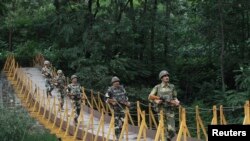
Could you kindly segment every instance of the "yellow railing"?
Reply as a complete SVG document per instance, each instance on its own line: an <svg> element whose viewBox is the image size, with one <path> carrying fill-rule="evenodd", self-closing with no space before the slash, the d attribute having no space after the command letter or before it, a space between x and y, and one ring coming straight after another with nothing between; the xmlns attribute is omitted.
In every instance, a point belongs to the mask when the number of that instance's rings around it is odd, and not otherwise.
<svg viewBox="0 0 250 141"><path fill-rule="evenodd" d="M208 137L206 129L200 116L199 108L197 105L195 111L196 109L196 120L197 134L197 138L200 139L201 139L201 134L200 130L201 128L205 137L205 140L208 141Z"/></svg>
<svg viewBox="0 0 250 141"><path fill-rule="evenodd" d="M244 118L243 125L249 125L250 123L250 103L249 105L250 102L248 101L247 100L244 106L244 111L245 117Z"/></svg>
<svg viewBox="0 0 250 141"><path fill-rule="evenodd" d="M102 140L108 140L111 138L115 141L114 118L114 112L109 105L104 102L101 97L101 93L92 91L91 89L90 96L87 96L85 89L83 87L83 94L86 98L82 105L82 109L78 124L74 130L73 135L70 131L70 124L73 119L73 112L69 113L70 111L68 105L69 101L66 99L66 106L64 112L60 112L60 108L56 106L57 99L53 98L53 99L45 97L45 92L43 91L36 85L32 81L25 72L18 64L15 59L13 54L9 54L7 58L3 68L7 75L8 80L14 85L16 92L18 96L22 101L22 105L26 107L29 110L30 114L36 118L48 128L53 132L59 136L66 139L70 138L74 140L77 139L85 140L90 137L88 130L91 130L91 133L93 133L94 108L101 113L100 119L97 130L97 133L102 133ZM146 112L141 109L141 104L139 101L136 103L137 125L139 130L138 133L138 140L142 138L146 140L147 136L146 134L148 129L153 129L153 127L156 127L155 141L164 140L164 118L162 110L160 113L160 120L154 115L151 104L148 105L148 111ZM191 136L187 126L186 117L186 109L181 107L179 109L179 121L180 125L179 131L177 137L177 141L181 140L182 138L186 141L188 137L192 137ZM201 140L201 130L203 134L206 141L207 139L207 132L204 124L200 115L199 107L196 105L195 112L196 128L197 138ZM126 135L125 139L128 140L128 129L129 124L134 125L136 123L132 117L129 109L127 107L125 114L125 119L122 130L122 135ZM246 101L244 108L244 119L243 124L250 124L250 114L249 101ZM108 134L104 135L105 114L111 114L111 119L109 124ZM219 109L220 124L224 125L227 124L222 104ZM218 124L217 111L217 107L214 105L212 109L213 113L213 117L211 122L212 126ZM87 106L91 109L89 121L86 122L89 123L85 125L83 111ZM42 66L44 61L44 57L40 54L32 62L37 65ZM94 141L98 140L98 136L91 135ZM80 126L85 128L85 130L80 130L79 128ZM54 67L54 73L56 70Z"/></svg>

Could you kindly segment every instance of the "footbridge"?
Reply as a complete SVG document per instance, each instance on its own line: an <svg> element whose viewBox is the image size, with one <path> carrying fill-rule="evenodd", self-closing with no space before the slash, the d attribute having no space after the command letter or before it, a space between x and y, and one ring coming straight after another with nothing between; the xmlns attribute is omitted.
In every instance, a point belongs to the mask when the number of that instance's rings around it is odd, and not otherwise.
<svg viewBox="0 0 250 141"><path fill-rule="evenodd" d="M68 97L65 100L64 110L60 109L59 103L56 90L52 91L52 96L47 97L46 94L45 81L41 73L41 67L45 59L40 53L34 58L32 67L21 67L13 54L9 54L6 60L3 70L6 75L8 80L12 84L17 96L20 100L23 107L29 111L30 116L34 118L46 128L50 130L52 134L56 134L57 137L64 141L113 141L117 140L122 141L165 141L164 134L163 112L160 112L160 119L158 116L153 110L153 106L149 103L143 103L139 101L133 103L135 108L131 109L125 109L125 117L120 138L116 140L114 129L114 112L110 106L103 101L103 94L83 87L83 94L88 98L83 101L81 110L77 125L75 125L73 120L74 114L71 101ZM178 131L176 135L172 140L175 141L191 141L208 140L207 129L207 124L228 124L224 112L230 108L221 106L219 107L214 106L210 109L203 109L198 106L191 108L187 108L179 106L176 113L176 119L178 122ZM245 105L233 108L244 114L242 124L250 124L250 114L249 101L246 101ZM211 118L211 122L205 123L202 119L204 111L208 113ZM192 119L196 126L194 127L189 127L188 119ZM53 75L56 75L56 69L54 68ZM191 130L195 135L191 136ZM187 117L188 113L193 115Z"/></svg>

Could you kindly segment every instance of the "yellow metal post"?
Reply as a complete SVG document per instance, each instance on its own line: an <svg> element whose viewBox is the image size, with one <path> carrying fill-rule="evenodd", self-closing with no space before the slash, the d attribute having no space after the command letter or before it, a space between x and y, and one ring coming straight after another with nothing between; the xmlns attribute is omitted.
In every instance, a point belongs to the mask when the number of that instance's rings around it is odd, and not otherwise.
<svg viewBox="0 0 250 141"><path fill-rule="evenodd" d="M91 99L93 98L89 99L91 100L91 102L90 104L89 100L85 92L85 90L83 86L82 89L83 95L86 99L87 103L91 109L92 107L93 109L93 107L92 103L91 105L92 101Z"/></svg>
<svg viewBox="0 0 250 141"><path fill-rule="evenodd" d="M198 115L198 121L201 128L205 137L205 140L208 141L208 137L206 129L203 123L199 114Z"/></svg>
<svg viewBox="0 0 250 141"><path fill-rule="evenodd" d="M52 129L54 128L56 123L58 112L58 111L61 112L59 111L60 107L58 105L58 107L55 114L53 122Z"/></svg>
<svg viewBox="0 0 250 141"><path fill-rule="evenodd" d="M122 141L124 134L125 130L127 130L128 126L128 112L126 109L125 114L125 116L124 121L120 135L119 140L120 141Z"/></svg>
<svg viewBox="0 0 250 141"><path fill-rule="evenodd" d="M95 99L93 90L91 90L91 105L94 106L95 104L95 106L99 112L101 112L97 103L96 99Z"/></svg>
<svg viewBox="0 0 250 141"><path fill-rule="evenodd" d="M59 134L62 128L65 117L69 116L68 115L68 101L66 98L66 103L65 107L66 107L64 112L62 117L60 112L60 118L61 122L60 120L60 126L58 130L58 132Z"/></svg>
<svg viewBox="0 0 250 141"><path fill-rule="evenodd" d="M153 112L151 102L149 105L149 116L150 116L152 121L153 121L155 128L159 127L158 126ZM152 127L151 126L151 128L152 128Z"/></svg>
<svg viewBox="0 0 250 141"><path fill-rule="evenodd" d="M104 113L106 113L106 110L104 105L100 96L100 93L98 91L98 97L99 109L102 110L100 109L104 110Z"/></svg>
<svg viewBox="0 0 250 141"><path fill-rule="evenodd" d="M160 114L160 119L157 129L155 137L155 139L153 140L158 141L160 138L161 135L161 139L163 135L164 137L164 119L163 112L161 109Z"/></svg>
<svg viewBox="0 0 250 141"><path fill-rule="evenodd" d="M36 96L34 97L35 103L32 111L35 112L36 107L38 100L38 92L36 92Z"/></svg>
<svg viewBox="0 0 250 141"><path fill-rule="evenodd" d="M91 109L91 113L90 118L88 123L87 128L83 137L82 141L86 141L86 136L87 138L88 131L90 127L90 126L94 126L90 124L92 124L92 121L94 117L93 113L93 109Z"/></svg>
<svg viewBox="0 0 250 141"><path fill-rule="evenodd" d="M100 118L99 125L97 130L96 135L94 139L94 141L97 141L98 136L101 129L104 125L104 112L103 110Z"/></svg>
<svg viewBox="0 0 250 141"><path fill-rule="evenodd" d="M75 130L73 139L76 140L78 131L79 131L79 128L82 121L83 123L83 111L84 113L83 109L83 105L81 105L82 109L81 107L80 115L79 116L77 125L76 130ZM82 129L83 131L83 127L82 125Z"/></svg>
<svg viewBox="0 0 250 141"><path fill-rule="evenodd" d="M223 106L221 104L220 106L220 124L222 125L226 125L227 123L226 119L225 118L223 110Z"/></svg>
<svg viewBox="0 0 250 141"><path fill-rule="evenodd" d="M145 111L142 111L142 120L141 124L137 138L137 141L140 141L141 139L142 133L145 141L146 139L146 132L145 132L147 128L146 124L145 115Z"/></svg>
<svg viewBox="0 0 250 141"><path fill-rule="evenodd" d="M140 126L141 120L141 114L140 103L141 102L137 101L137 115L138 127Z"/></svg>
<svg viewBox="0 0 250 141"><path fill-rule="evenodd" d="M55 98L54 96L53 101L52 107L49 107L49 114L47 123L49 123L51 119L51 114L53 110L54 112L56 102L55 104Z"/></svg>
<svg viewBox="0 0 250 141"><path fill-rule="evenodd" d="M212 120L211 125L217 125L217 109L215 104L213 107L213 116Z"/></svg>
<svg viewBox="0 0 250 141"><path fill-rule="evenodd" d="M68 134L69 129L71 121L74 115L74 110L72 110L70 116L69 120L67 120L67 124L66 131L64 135L65 138ZM68 116L67 117L68 119Z"/></svg>
<svg viewBox="0 0 250 141"><path fill-rule="evenodd" d="M130 111L128 107L124 108L126 109L128 116L128 118L132 125L135 126L134 122L131 116Z"/></svg>
<svg viewBox="0 0 250 141"><path fill-rule="evenodd" d="M181 141L182 134L183 136L184 141L187 141L187 136L190 137L191 136L189 132L188 128L186 124L186 112L185 108L181 108L181 120L182 118L181 124L177 137L177 141Z"/></svg>
<svg viewBox="0 0 250 141"><path fill-rule="evenodd" d="M115 112L111 111L111 115L112 115L109 127L108 132L106 139L106 141L110 141L110 135L112 131L114 135L115 134L114 129L114 124L115 126L114 121L115 123L114 113Z"/></svg>
<svg viewBox="0 0 250 141"><path fill-rule="evenodd" d="M249 105L249 101L246 101L245 105L244 106L244 111L245 117L244 118L243 125L247 125L250 124L250 117L249 119L250 114L249 109L250 111Z"/></svg>
<svg viewBox="0 0 250 141"><path fill-rule="evenodd" d="M49 106L50 108L50 102L51 100L49 95L47 98L47 102L48 101L46 104L44 108L43 118L46 118L46 113Z"/></svg>
<svg viewBox="0 0 250 141"><path fill-rule="evenodd" d="M198 117L199 115L199 108L200 107L196 106L196 119L197 133L197 138L200 139L200 126Z"/></svg>
<svg viewBox="0 0 250 141"><path fill-rule="evenodd" d="M39 115L41 111L42 104L44 101L44 96L45 95L41 96L42 95L38 96L43 98L40 98L39 105L39 107L37 115Z"/></svg>

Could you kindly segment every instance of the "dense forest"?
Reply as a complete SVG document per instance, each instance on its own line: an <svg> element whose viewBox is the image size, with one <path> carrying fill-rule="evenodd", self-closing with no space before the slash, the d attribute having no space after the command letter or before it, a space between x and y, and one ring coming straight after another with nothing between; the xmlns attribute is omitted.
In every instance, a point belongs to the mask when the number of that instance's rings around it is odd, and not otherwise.
<svg viewBox="0 0 250 141"><path fill-rule="evenodd" d="M214 104L229 106L243 105L246 100L250 98L250 0L245 0L0 0L0 65L2 66L8 52L13 52L23 66L31 65L32 59L37 53L41 53L52 62L55 67L64 71L67 76L74 74L79 75L82 85L97 91L104 92L110 84L111 77L117 75L122 81L130 96L146 100L151 89L159 82L158 75L161 70L165 69L169 71L171 82L177 87L179 100L185 105L192 106L198 104L202 107L210 107Z"/></svg>

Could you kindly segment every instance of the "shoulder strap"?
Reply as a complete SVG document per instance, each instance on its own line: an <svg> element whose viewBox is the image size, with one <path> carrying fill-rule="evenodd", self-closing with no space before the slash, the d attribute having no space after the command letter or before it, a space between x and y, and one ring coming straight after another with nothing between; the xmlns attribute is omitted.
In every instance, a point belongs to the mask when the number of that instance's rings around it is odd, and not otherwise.
<svg viewBox="0 0 250 141"><path fill-rule="evenodd" d="M171 89L171 91L174 91L174 87L176 87L172 84L169 85L169 86Z"/></svg>
<svg viewBox="0 0 250 141"><path fill-rule="evenodd" d="M126 91L123 85L120 86L123 92L126 93Z"/></svg>
<svg viewBox="0 0 250 141"><path fill-rule="evenodd" d="M158 95L160 84L159 84L157 85L156 86L156 97Z"/></svg>

